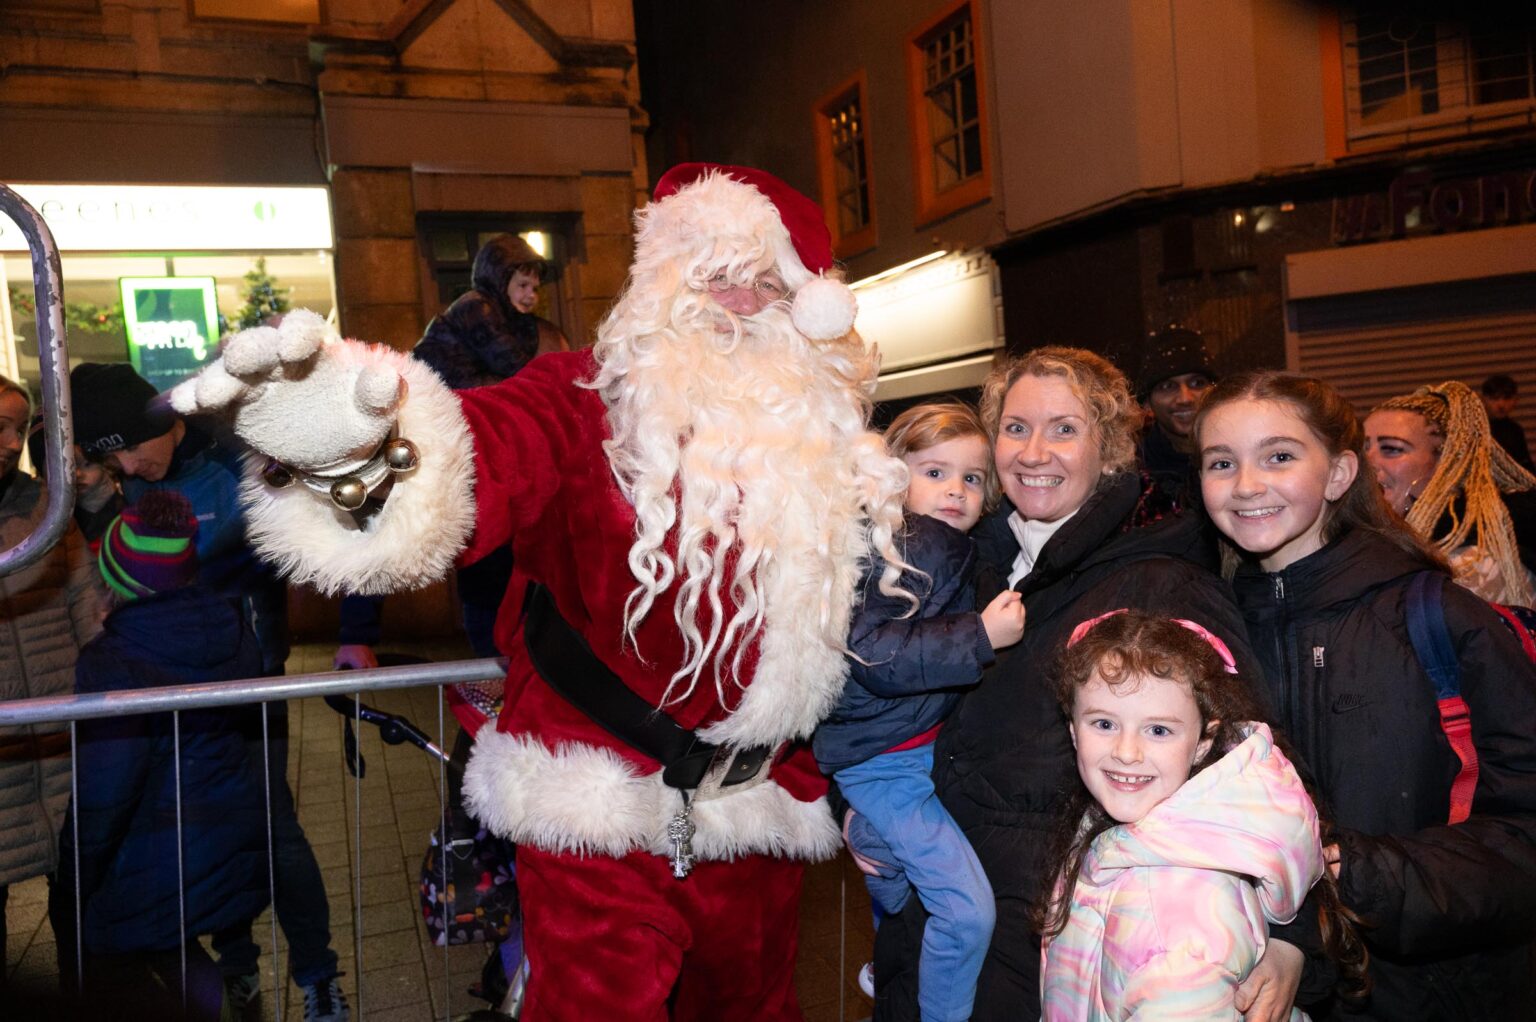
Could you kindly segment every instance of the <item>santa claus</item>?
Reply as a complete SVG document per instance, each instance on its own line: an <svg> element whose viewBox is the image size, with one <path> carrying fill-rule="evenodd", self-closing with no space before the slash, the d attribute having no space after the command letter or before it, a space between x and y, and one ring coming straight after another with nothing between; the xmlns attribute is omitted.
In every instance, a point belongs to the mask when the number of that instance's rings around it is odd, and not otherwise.
<svg viewBox="0 0 1536 1022"><path fill-rule="evenodd" d="M818 206L773 176L746 168L692 164L670 170L636 220L636 254L628 283L590 350L542 356L504 384L456 394L404 354L331 336L317 316L299 314L231 338L220 361L172 393L178 411L222 410L255 451L245 488L251 540L295 579L329 591L383 592L422 585L511 541L518 566L497 630L510 662L502 715L478 734L465 785L468 806L494 830L516 841L530 976L525 1019L798 1019L792 979L802 864L836 854L841 838L823 798L826 786L803 742L837 699L845 678L845 636L860 574L875 569L894 587L905 469L866 428L877 359L852 332L853 296L833 275L829 237Z"/></svg>

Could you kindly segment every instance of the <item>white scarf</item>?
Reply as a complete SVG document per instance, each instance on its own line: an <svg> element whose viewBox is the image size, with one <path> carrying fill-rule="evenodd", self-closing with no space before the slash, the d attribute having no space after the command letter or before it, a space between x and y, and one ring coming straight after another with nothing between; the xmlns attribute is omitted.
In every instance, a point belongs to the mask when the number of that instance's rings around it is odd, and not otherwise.
<svg viewBox="0 0 1536 1022"><path fill-rule="evenodd" d="M1014 560L1008 581L1010 587L1015 587L1019 581L1031 572L1043 547L1056 532L1078 512L1075 511L1053 522L1046 522L1025 519L1016 510L1007 519L1008 526L1019 544L1021 550Z"/></svg>

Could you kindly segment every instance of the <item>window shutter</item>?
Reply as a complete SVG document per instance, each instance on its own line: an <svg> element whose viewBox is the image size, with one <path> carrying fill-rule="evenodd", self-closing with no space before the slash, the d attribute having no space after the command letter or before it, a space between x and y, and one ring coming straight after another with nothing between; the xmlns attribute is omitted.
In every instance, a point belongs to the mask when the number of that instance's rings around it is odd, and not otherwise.
<svg viewBox="0 0 1536 1022"><path fill-rule="evenodd" d="M1429 384L1457 378L1477 391L1485 377L1501 371L1515 377L1521 393L1515 417L1536 440L1536 308L1440 321L1403 321L1400 316L1402 296L1378 291L1372 300L1357 302L1350 323L1293 332L1294 370L1330 381L1353 403L1362 418L1379 402ZM1388 325L1367 325L1373 308ZM1305 325L1307 316L1298 316L1299 325Z"/></svg>

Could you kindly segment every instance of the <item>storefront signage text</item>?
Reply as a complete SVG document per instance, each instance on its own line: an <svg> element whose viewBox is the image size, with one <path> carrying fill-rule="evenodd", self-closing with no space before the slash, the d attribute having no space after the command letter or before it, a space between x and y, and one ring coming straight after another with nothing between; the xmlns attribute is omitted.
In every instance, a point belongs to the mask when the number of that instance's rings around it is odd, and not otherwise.
<svg viewBox="0 0 1536 1022"><path fill-rule="evenodd" d="M1338 244L1401 238L1417 233L1443 233L1521 223L1536 218L1536 171L1503 172L1479 177L1437 181L1426 171L1409 171L1391 182L1385 194L1373 193L1335 198L1333 205L1333 241Z"/></svg>
<svg viewBox="0 0 1536 1022"><path fill-rule="evenodd" d="M277 187L54 185L20 184L12 187L41 213L62 252L103 251L253 251L330 249L332 240L328 194L324 187ZM19 228L0 214L0 251L26 251L27 244Z"/></svg>
<svg viewBox="0 0 1536 1022"><path fill-rule="evenodd" d="M219 332L214 277L124 277L120 282L130 359L135 369L161 392L207 364L212 355Z"/></svg>

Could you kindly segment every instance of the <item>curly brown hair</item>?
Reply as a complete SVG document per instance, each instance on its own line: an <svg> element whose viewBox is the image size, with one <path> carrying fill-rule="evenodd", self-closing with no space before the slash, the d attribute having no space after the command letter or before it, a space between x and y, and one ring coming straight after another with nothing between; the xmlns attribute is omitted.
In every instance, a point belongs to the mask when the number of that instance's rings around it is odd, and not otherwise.
<svg viewBox="0 0 1536 1022"><path fill-rule="evenodd" d="M1191 766L1191 777L1215 762L1245 739L1245 724L1267 720L1250 683L1228 672L1220 653L1198 633L1172 619L1133 609L1102 619L1063 652L1055 682L1055 695L1065 715L1070 719L1078 690L1098 678L1112 688L1138 684L1141 677L1157 677L1188 686L1196 701L1201 729L1212 741L1207 753ZM1031 922L1043 936L1055 936L1065 927L1082 861L1096 837L1116 824L1091 795L1074 770L1074 782L1047 847L1043 886L1030 911ZM1358 933L1359 917L1340 903L1336 879L1325 869L1317 885L1319 918L1326 952L1339 965L1341 994L1354 999L1368 990L1368 953ZM1323 843L1331 841L1332 827L1318 810ZM1289 756L1283 737L1275 735L1276 745Z"/></svg>
<svg viewBox="0 0 1536 1022"><path fill-rule="evenodd" d="M996 440L1007 394L1022 376L1063 378L1086 408L1090 427L1098 445L1103 475L1108 476L1132 467L1135 461L1135 442L1143 415L1133 397L1125 375L1105 358L1086 349L1046 345L996 364L985 382L981 404L981 419L991 437Z"/></svg>

